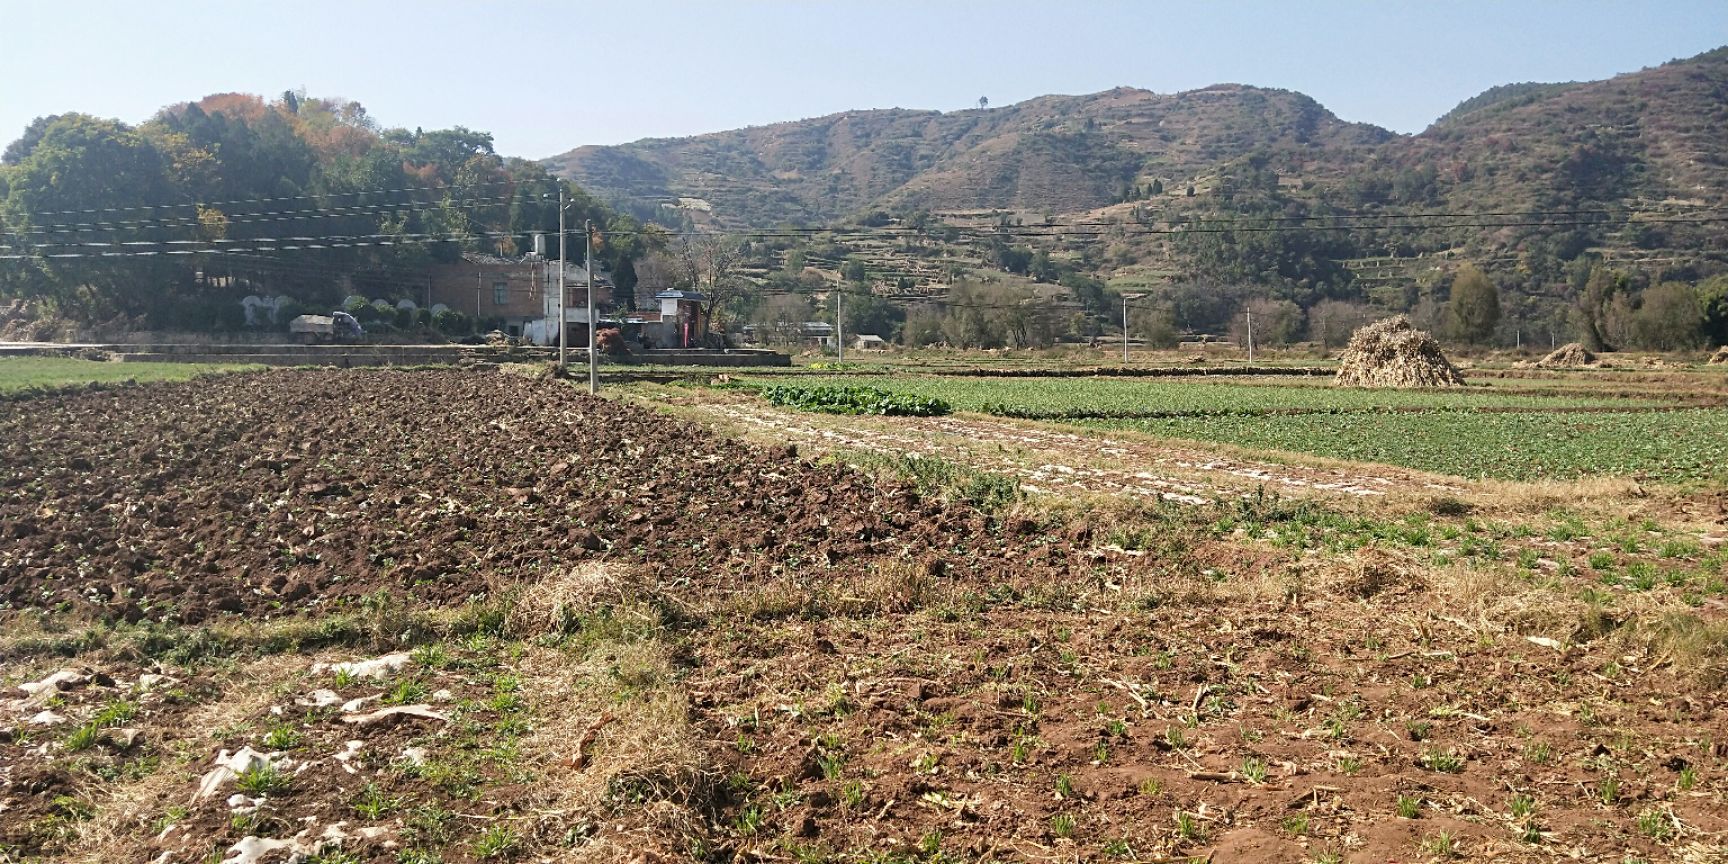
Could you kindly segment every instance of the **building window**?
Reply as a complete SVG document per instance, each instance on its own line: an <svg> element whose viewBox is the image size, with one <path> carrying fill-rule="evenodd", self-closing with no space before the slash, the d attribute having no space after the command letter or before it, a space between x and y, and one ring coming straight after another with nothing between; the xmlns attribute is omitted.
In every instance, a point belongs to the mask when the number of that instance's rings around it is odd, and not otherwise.
<svg viewBox="0 0 1728 864"><path fill-rule="evenodd" d="M507 304L508 300L508 285L507 281L495 281L492 286L493 290L493 297L494 305L502 306Z"/></svg>

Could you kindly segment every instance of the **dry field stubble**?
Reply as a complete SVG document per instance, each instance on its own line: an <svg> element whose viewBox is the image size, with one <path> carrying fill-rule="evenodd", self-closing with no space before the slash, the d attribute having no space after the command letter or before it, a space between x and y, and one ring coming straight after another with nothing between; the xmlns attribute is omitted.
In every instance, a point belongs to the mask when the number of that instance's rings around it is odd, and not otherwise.
<svg viewBox="0 0 1728 864"><path fill-rule="evenodd" d="M1012 505L988 513L892 482L733 442L645 411L575 396L564 384L474 373L273 373L42 400L2 419L10 441L57 445L9 450L0 525L21 552L6 560L5 703L0 706L0 854L16 860L383 860L1165 860L1188 855L1223 860L1701 860L1723 844L1728 738L1721 597L1693 584L1637 587L1651 559L1711 566L1707 550L1638 548L1639 526L1616 528L1612 562L1592 539L1469 530L1462 514L1423 524L1434 545L1374 535L1369 520L1271 503L1219 506ZM85 434L88 417L133 424L130 437Z"/></svg>

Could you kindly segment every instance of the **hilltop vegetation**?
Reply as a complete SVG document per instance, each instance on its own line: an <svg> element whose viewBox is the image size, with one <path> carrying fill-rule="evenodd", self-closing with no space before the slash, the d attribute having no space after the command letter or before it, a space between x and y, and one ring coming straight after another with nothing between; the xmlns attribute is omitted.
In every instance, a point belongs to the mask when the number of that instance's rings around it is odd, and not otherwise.
<svg viewBox="0 0 1728 864"><path fill-rule="evenodd" d="M1577 82L1550 83L1530 82L1495 85L1471 98L1464 100L1434 122L1433 126L1439 126L1475 112L1491 109L1503 110L1529 104L1567 89L1577 86Z"/></svg>
<svg viewBox="0 0 1728 864"><path fill-rule="evenodd" d="M236 300L249 293L285 294L304 304L339 303L346 289L390 297L417 283L408 275L471 250L510 255L527 249L531 232L557 230L557 181L539 164L495 154L490 134L459 127L440 130L381 128L358 102L288 92L274 100L231 92L168 107L137 127L76 112L38 118L0 157L0 254L19 256L0 265L0 295L29 299L80 322L117 318L147 327L214 328L241 313ZM567 183L575 217L627 230L636 225ZM625 240L603 250L608 263L619 265L635 255L636 242Z"/></svg>

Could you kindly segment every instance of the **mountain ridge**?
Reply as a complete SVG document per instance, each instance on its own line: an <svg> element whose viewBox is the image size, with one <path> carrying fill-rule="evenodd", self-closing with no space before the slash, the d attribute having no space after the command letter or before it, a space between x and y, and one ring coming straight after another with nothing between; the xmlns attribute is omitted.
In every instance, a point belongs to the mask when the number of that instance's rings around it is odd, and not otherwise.
<svg viewBox="0 0 1728 864"><path fill-rule="evenodd" d="M1420 133L1406 134L1343 120L1305 93L1250 85L1220 84L1169 94L1127 87L1079 95L1046 95L1002 107L956 110L868 109L694 136L577 148L545 162L550 169L643 216L661 201L700 198L704 209L681 214L700 225L756 230L789 224L815 226L926 211L1035 222L1148 220L1170 226L1198 218L1445 213L1545 214L1584 211L1625 214L1592 225L1544 216L1539 224L1432 225L1356 237L1350 257L1423 254L1467 248L1490 259L1541 260L1545 278L1586 249L1666 261L1728 258L1728 245L1713 223L1685 218L1728 202L1728 47L1597 81L1498 85L1465 100ZM1170 259L1170 247L1142 244L1120 257L1116 266Z"/></svg>
<svg viewBox="0 0 1728 864"><path fill-rule="evenodd" d="M1048 95L997 108L942 111L901 108L850 110L819 117L678 138L647 139L622 145L585 146L542 162L606 198L660 199L694 197L715 203L721 221L730 224L833 220L872 206L1017 207L1073 212L1109 203L1123 185L1143 173L1188 174L1237 154L1243 139L1264 146L1383 142L1395 134L1378 127L1341 120L1311 98L1293 91L1221 83L1169 95L1125 86L1080 96ZM1243 111L1268 115L1267 123L1241 123ZM739 193L760 195L761 201L739 202ZM973 201L955 186L981 190Z"/></svg>

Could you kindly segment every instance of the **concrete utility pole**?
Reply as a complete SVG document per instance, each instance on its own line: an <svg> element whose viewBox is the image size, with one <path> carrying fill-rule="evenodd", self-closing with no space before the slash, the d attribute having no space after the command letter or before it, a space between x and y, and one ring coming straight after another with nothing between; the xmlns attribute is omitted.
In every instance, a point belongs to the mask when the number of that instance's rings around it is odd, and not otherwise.
<svg viewBox="0 0 1728 864"><path fill-rule="evenodd" d="M585 232L587 236L586 263L588 338L589 393L597 394L598 369L596 345L596 317L594 295L594 280L592 255L593 235L592 221L585 222Z"/></svg>
<svg viewBox="0 0 1728 864"><path fill-rule="evenodd" d="M1253 363L1255 350L1252 319L1252 314L1251 309L1246 311L1247 327L1247 343L1248 363Z"/></svg>
<svg viewBox="0 0 1728 864"><path fill-rule="evenodd" d="M844 273L837 279L836 294L837 310L835 327L837 354L837 362L844 363L844 338L843 321L844 309L843 305L844 287Z"/></svg>
<svg viewBox="0 0 1728 864"><path fill-rule="evenodd" d="M565 226L565 188L559 183L559 232L560 236L559 251L560 256L558 271L558 321L559 343L558 368L561 374L567 370L566 358L567 342L565 333L566 329L566 295L565 263L567 256L567 234Z"/></svg>
<svg viewBox="0 0 1728 864"><path fill-rule="evenodd" d="M1139 299L1146 295L1142 293L1132 294L1124 293L1122 297L1122 328L1123 332L1122 353L1122 365L1127 366L1129 362L1129 342L1128 309L1129 301Z"/></svg>
<svg viewBox="0 0 1728 864"><path fill-rule="evenodd" d="M1129 349L1128 306L1128 297L1124 293L1122 304L1122 328L1123 332L1122 355L1122 364L1125 368L1129 361L1128 353Z"/></svg>

